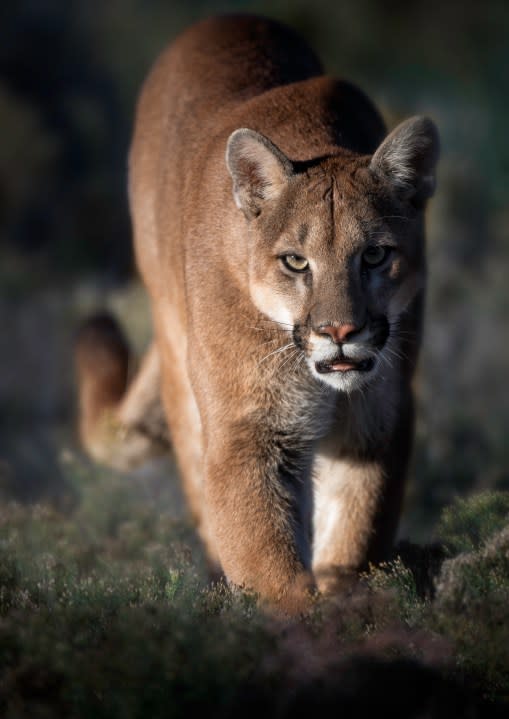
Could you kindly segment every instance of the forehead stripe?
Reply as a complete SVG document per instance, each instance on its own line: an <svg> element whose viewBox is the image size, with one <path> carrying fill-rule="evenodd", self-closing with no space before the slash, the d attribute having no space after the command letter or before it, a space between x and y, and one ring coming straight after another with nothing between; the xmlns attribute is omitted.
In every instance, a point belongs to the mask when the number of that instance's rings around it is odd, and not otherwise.
<svg viewBox="0 0 509 719"><path fill-rule="evenodd" d="M297 234L297 240L302 247L305 244L308 234L309 229L307 224L303 224L299 226Z"/></svg>

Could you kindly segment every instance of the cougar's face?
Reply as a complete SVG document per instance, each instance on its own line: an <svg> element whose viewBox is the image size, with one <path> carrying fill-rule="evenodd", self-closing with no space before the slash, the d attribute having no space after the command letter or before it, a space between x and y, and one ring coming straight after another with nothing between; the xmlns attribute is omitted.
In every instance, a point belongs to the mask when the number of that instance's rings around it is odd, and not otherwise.
<svg viewBox="0 0 509 719"><path fill-rule="evenodd" d="M233 198L249 225L248 273L251 298L257 308L291 335L293 343L303 355L312 374L335 389L348 392L361 388L401 361L406 361L401 345L410 345L410 356L415 356L416 341L402 340L403 333L416 335L419 312L409 313L405 324L402 319L423 287L425 279L423 209L435 186L435 170L439 153L439 141L437 129L428 118L415 117L403 122L389 134L371 157L364 157L342 150L336 155L306 164L293 162L266 137L248 128L240 128L229 136L226 153L226 163L233 182Z"/></svg>
<svg viewBox="0 0 509 719"><path fill-rule="evenodd" d="M316 378L340 391L352 392L381 377L402 357L401 318L424 286L425 274L422 223L422 213L409 205L396 202L383 194L383 189L358 162L350 167L318 167L294 178L271 211L253 221L249 272L251 297L258 309L289 334L294 345L304 356L310 371Z"/></svg>

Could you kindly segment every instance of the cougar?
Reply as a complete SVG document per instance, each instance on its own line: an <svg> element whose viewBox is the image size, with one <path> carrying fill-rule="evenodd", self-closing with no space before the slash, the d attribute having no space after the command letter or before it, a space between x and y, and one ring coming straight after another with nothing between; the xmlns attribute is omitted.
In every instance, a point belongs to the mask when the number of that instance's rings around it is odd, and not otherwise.
<svg viewBox="0 0 509 719"><path fill-rule="evenodd" d="M434 191L439 144L437 127L427 117L410 117L387 134L382 117L370 99L352 83L327 76L313 50L289 28L263 17L237 15L208 18L185 31L159 57L141 89L129 159L129 193L137 266L150 299L155 339L134 380L128 380L129 351L118 325L109 317L91 319L80 332L77 348L82 441L94 458L128 468L163 448L166 422L187 499L212 567L221 568L231 585L253 590L266 605L297 613L309 604L311 594L337 592L346 576L384 558L395 541L414 429L413 381L421 338L426 279L424 207Z"/></svg>

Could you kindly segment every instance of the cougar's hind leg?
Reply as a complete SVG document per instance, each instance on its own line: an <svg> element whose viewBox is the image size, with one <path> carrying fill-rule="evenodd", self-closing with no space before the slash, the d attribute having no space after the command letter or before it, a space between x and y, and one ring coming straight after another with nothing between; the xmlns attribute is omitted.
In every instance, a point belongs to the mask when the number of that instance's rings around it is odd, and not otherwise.
<svg viewBox="0 0 509 719"><path fill-rule="evenodd" d="M130 469L151 458L168 450L169 440L159 393L159 362L156 347L151 347L144 358L136 376L130 382L129 371L131 357L127 341L119 325L111 315L102 313L87 319L78 330L75 347L75 361L78 386L79 414L79 431L82 444L92 458L101 463L123 470Z"/></svg>

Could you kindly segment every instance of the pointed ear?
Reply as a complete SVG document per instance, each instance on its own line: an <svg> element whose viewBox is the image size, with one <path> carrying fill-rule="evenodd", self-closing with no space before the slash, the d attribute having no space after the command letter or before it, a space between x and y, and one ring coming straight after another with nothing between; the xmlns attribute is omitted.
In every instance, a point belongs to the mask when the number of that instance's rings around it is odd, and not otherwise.
<svg viewBox="0 0 509 719"><path fill-rule="evenodd" d="M293 173L293 167L291 162L272 142L262 135L244 127L233 132L228 139L226 154L226 164L233 181L233 195L236 204L244 213L248 219L259 215L266 200L274 199L278 196Z"/></svg>
<svg viewBox="0 0 509 719"><path fill-rule="evenodd" d="M409 119L397 126L382 143L373 156L370 165L371 169L374 173L390 182L401 196L417 205L423 205L427 199L433 195L436 182L436 166L439 156L439 136L437 128L429 118L416 116Z"/></svg>

